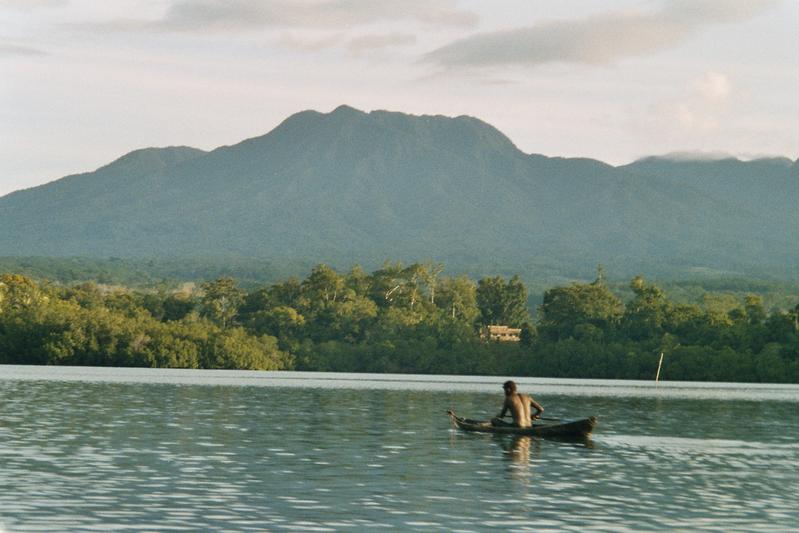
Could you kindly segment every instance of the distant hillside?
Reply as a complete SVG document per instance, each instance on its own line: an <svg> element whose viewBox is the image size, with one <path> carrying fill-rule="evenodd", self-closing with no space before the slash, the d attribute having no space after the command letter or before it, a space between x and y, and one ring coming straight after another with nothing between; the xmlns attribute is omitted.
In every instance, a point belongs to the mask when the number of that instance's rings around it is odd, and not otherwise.
<svg viewBox="0 0 799 533"><path fill-rule="evenodd" d="M639 174L654 177L671 186L683 186L692 187L738 209L764 217L763 223L772 231L776 228L768 222L795 223L799 193L799 162L793 162L786 158L767 158L750 161L742 161L731 158L712 161L694 160L677 160L661 157L650 157L638 161L623 168Z"/></svg>
<svg viewBox="0 0 799 533"><path fill-rule="evenodd" d="M619 168L595 160L552 158L524 153L494 127L470 117L415 116L383 111L366 113L344 106L326 114L306 110L290 117L268 134L208 152L183 147L137 150L92 173L76 175L0 198L0 255L126 257L236 256L291 261L326 261L339 265L387 259L438 260L457 270L506 269L523 271L557 269L572 275L591 271L599 261L621 275L639 272L680 273L702 268L743 272L794 272L799 264L799 238L794 230L799 219L795 205L799 197L799 165L783 159L752 161L680 161L653 157Z"/></svg>

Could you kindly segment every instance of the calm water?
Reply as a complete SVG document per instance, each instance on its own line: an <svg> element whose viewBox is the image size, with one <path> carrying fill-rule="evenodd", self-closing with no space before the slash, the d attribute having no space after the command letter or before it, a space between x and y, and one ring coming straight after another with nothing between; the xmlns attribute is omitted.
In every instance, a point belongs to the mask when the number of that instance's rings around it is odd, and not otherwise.
<svg viewBox="0 0 799 533"><path fill-rule="evenodd" d="M799 386L662 383L528 379L517 380L547 408L547 415L599 415L600 422L592 441L572 443L463 433L450 427L445 411L449 408L473 418L493 416L500 408L502 378L33 367L0 366L0 531L195 531L204 529L234 531L352 531L381 529L440 531L637 531L646 530L774 531L799 529Z"/></svg>

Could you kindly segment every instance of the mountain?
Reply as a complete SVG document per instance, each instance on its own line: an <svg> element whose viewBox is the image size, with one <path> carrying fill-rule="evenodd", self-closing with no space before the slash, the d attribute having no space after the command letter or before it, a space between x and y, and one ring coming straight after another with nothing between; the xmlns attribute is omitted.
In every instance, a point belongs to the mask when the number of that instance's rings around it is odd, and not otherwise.
<svg viewBox="0 0 799 533"><path fill-rule="evenodd" d="M730 157L717 160L683 160L666 157L649 157L630 164L624 168L640 174L654 177L672 186L690 186L739 209L759 213L769 220L787 223L796 222L795 214L799 197L799 163L786 158L764 158L751 161L741 161Z"/></svg>
<svg viewBox="0 0 799 533"><path fill-rule="evenodd" d="M589 273L599 261L620 273L679 271L701 268L748 271L793 269L799 260L799 239L792 230L799 218L791 206L799 196L799 165L785 159L700 161L651 157L619 168L595 160L556 158L522 152L499 130L473 117L416 116L386 111L363 112L343 105L328 114L307 110L291 116L268 134L207 152L185 147L137 150L94 172L75 175L0 198L0 255L159 257L226 256L325 261L335 264L378 263L387 258L411 260L435 259L457 269L491 268L499 265L512 270L566 270Z"/></svg>

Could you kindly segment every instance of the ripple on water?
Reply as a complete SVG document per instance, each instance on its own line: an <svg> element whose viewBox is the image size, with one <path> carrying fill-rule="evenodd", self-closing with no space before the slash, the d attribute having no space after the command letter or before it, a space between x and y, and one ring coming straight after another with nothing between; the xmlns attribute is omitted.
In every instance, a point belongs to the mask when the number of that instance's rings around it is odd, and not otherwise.
<svg viewBox="0 0 799 533"><path fill-rule="evenodd" d="M565 412L596 412L602 420L591 446L545 441L467 435L451 429L442 411L451 405L472 416L495 411L497 396L468 391L379 388L247 386L245 382L232 386L0 380L0 522L6 531L76 530L107 531L121 530L348 531L388 528L439 531L479 531L490 529L523 531L788 530L799 522L799 472L799 428L784 424L795 417L796 401L757 399L701 400L659 393L658 397L570 394L571 389L535 394L538 399ZM305 425L289 425L292 419L312 421ZM753 421L742 429L740 417Z"/></svg>

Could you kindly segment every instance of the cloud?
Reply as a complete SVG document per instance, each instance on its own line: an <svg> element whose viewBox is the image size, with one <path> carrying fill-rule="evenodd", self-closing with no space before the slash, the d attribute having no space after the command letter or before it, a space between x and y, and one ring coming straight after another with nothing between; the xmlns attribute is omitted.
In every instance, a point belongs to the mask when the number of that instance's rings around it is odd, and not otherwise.
<svg viewBox="0 0 799 533"><path fill-rule="evenodd" d="M433 25L443 25L457 27L473 27L479 18L473 12L459 8L455 0L441 0L434 6L423 0L193 0L173 0L160 20L117 19L102 25L108 29L192 32L256 30L266 28L277 28L341 30L351 27L389 21L410 20Z"/></svg>
<svg viewBox="0 0 799 533"><path fill-rule="evenodd" d="M27 11L42 8L53 8L66 6L70 1L67 0L0 0L0 8L8 8Z"/></svg>
<svg viewBox="0 0 799 533"><path fill-rule="evenodd" d="M0 57L17 56L41 56L48 55L48 53L42 50L30 47L16 45L8 43L0 43Z"/></svg>
<svg viewBox="0 0 799 533"><path fill-rule="evenodd" d="M676 99L657 102L651 106L648 115L659 131L672 131L676 137L686 134L694 134L705 135L719 130L730 108L729 103L734 95L734 87L727 76L719 72L708 71L688 83L680 96Z"/></svg>
<svg viewBox="0 0 799 533"><path fill-rule="evenodd" d="M280 39L279 43L284 46L298 50L311 52L325 49L340 45L344 40L344 36L340 34L334 34L318 38L300 37L293 35L286 35Z"/></svg>
<svg viewBox="0 0 799 533"><path fill-rule="evenodd" d="M731 153L724 151L678 151L674 152L669 152L656 157L659 159L665 159L673 161L717 161L734 158L734 157Z"/></svg>
<svg viewBox="0 0 799 533"><path fill-rule="evenodd" d="M301 51L316 51L336 47L345 44L349 51L356 53L375 51L392 47L414 45L417 40L415 35L402 33L380 34L370 34L349 39L341 33L320 36L313 36L288 34L283 36L279 41L281 45Z"/></svg>
<svg viewBox="0 0 799 533"><path fill-rule="evenodd" d="M730 80L723 74L716 72L706 72L703 76L693 82L692 87L693 91L708 103L714 104L726 102L729 98L732 92L732 86Z"/></svg>
<svg viewBox="0 0 799 533"><path fill-rule="evenodd" d="M358 37L350 40L348 44L349 49L356 52L362 52L398 46L409 46L415 44L417 40L415 35L400 33L395 33L391 34L375 34Z"/></svg>
<svg viewBox="0 0 799 533"><path fill-rule="evenodd" d="M425 61L448 67L474 67L504 65L523 65L532 66L553 62L592 64L607 64L623 58L648 55L672 47L708 26L738 22L754 17L776 5L780 0L665 0L655 10L639 8L594 15L580 19L556 20L522 28L477 34L454 42L434 50L425 56Z"/></svg>

